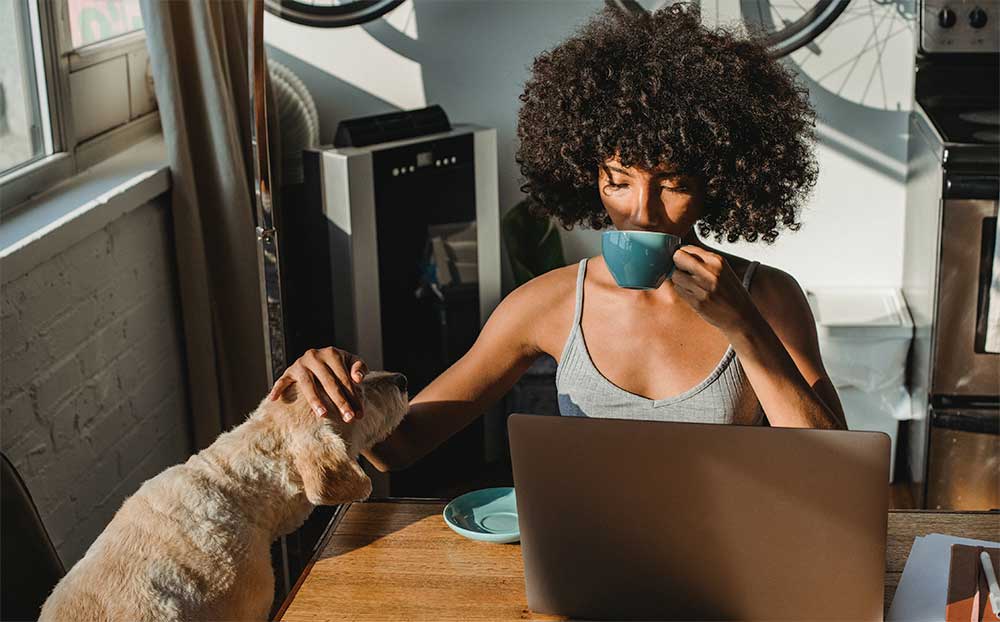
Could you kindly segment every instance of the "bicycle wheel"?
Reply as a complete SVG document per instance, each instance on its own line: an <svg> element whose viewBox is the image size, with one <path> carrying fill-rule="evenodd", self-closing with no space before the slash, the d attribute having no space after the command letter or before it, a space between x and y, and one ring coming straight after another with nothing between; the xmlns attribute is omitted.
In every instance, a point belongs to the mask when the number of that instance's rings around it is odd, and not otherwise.
<svg viewBox="0 0 1000 622"><path fill-rule="evenodd" d="M787 4L781 0L739 0L738 11L733 17L741 19L751 31L761 37L770 54L775 57L784 56L808 44L831 25L846 8L851 0L792 0ZM670 0L657 2L634 0L605 0L608 5L627 12L646 12L674 3ZM734 3L714 0L710 6L717 15L723 15L727 7L734 12L735 7L728 6ZM706 2L698 4L707 9Z"/></svg>
<svg viewBox="0 0 1000 622"><path fill-rule="evenodd" d="M741 0L740 5L744 23L760 32L765 33L764 40L771 54L776 57L784 56L810 43L830 26L846 9L851 0L818 0L810 7L809 3L795 2L790 4L779 1L763 0ZM781 28L776 28L775 16L779 16Z"/></svg>
<svg viewBox="0 0 1000 622"><path fill-rule="evenodd" d="M326 28L335 28L351 26L368 22L379 18L401 4L404 0L264 0L265 9L280 18L307 26Z"/></svg>

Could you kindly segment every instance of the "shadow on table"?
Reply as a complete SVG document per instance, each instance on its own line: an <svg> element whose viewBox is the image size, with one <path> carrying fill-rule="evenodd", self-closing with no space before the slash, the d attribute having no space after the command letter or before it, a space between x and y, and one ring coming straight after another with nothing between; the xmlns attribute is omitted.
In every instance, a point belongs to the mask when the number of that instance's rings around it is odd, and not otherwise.
<svg viewBox="0 0 1000 622"><path fill-rule="evenodd" d="M441 514L441 506L447 500L411 498L377 498L340 507L319 544L322 548L315 559L319 560L342 556L372 544L425 520L443 521ZM375 504L385 505L391 507L391 511L374 511ZM449 535L459 536L449 531Z"/></svg>

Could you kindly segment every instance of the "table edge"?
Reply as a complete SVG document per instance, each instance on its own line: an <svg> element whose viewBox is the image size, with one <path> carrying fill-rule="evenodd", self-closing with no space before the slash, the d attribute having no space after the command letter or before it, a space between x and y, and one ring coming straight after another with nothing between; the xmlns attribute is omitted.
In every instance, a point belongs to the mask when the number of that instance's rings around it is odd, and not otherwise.
<svg viewBox="0 0 1000 622"><path fill-rule="evenodd" d="M273 618L275 622L280 622L301 586L305 581L318 558L318 554L324 549L342 518L353 503L338 505L333 516L324 529L314 548L309 560L291 588Z"/></svg>
<svg viewBox="0 0 1000 622"><path fill-rule="evenodd" d="M306 581L313 567L331 539L343 517L355 503L397 503L420 504L446 504L450 500L438 498L406 497L382 497L339 505L315 546L309 560L280 606L274 617L274 622L279 622L289 608L302 584ZM949 510L927 509L889 509L888 515L896 514L957 515L995 515L1000 516L1000 510Z"/></svg>
<svg viewBox="0 0 1000 622"><path fill-rule="evenodd" d="M398 503L421 504L438 504L447 503L448 499L411 497L384 497L382 498L372 498L358 502L354 502L338 505L333 516L328 523L316 544L310 558L274 616L274 621L279 622L289 608L301 586L307 579L314 565L318 560L343 517L355 503Z"/></svg>

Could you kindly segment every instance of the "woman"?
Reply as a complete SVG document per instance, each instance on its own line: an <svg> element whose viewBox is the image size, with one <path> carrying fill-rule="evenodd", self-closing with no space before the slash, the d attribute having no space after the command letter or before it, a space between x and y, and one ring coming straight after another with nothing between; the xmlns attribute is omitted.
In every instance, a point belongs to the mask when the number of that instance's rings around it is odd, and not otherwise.
<svg viewBox="0 0 1000 622"><path fill-rule="evenodd" d="M541 275L512 292L497 307L469 352L410 400L410 411L397 431L368 456L379 469L406 467L482 414L542 353L556 357L560 412L565 415L755 424L766 421L775 426L846 428L837 394L822 365L813 319L801 288L788 273L710 248L702 238L774 242L780 228L798 229L797 212L818 174L811 150L813 115L804 91L758 44L727 31L704 29L694 7L674 4L649 16L623 16L607 8L570 39L536 58L521 100L518 161L526 181L524 187L541 213L555 217L568 227L575 224L666 232L683 237L673 276L655 291L628 290L617 287L600 256ZM309 352L293 364L273 386L272 399L296 382L322 416L330 403L347 420L359 415L354 390L366 370L363 362L349 352L328 348Z"/></svg>

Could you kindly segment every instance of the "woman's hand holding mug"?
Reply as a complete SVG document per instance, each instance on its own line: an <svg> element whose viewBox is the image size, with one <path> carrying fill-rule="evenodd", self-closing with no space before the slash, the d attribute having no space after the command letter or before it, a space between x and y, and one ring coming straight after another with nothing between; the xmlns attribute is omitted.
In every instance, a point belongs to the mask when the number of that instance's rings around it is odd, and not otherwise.
<svg viewBox="0 0 1000 622"><path fill-rule="evenodd" d="M724 332L740 329L747 324L747 319L752 316L753 302L740 280L724 258L717 254L693 245L685 245L674 251L673 258L675 268L670 278L675 291L687 303L706 321Z"/></svg>

